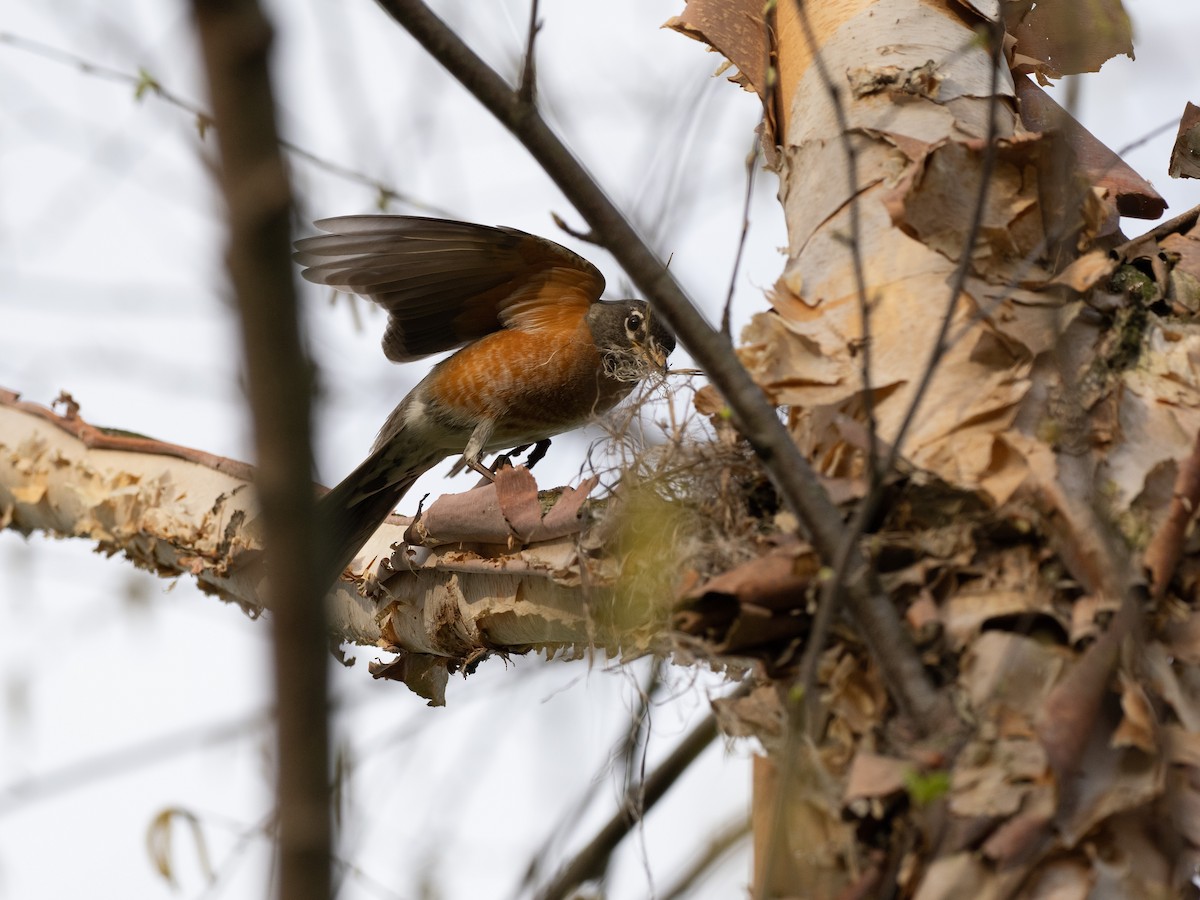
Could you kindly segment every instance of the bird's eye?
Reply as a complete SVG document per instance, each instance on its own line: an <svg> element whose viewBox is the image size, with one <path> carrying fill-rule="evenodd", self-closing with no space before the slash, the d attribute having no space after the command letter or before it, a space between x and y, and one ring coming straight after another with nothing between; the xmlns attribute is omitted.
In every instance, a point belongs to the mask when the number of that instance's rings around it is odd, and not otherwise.
<svg viewBox="0 0 1200 900"><path fill-rule="evenodd" d="M626 319L626 328L631 334L638 331L643 327L644 318L641 313L635 312L631 312Z"/></svg>

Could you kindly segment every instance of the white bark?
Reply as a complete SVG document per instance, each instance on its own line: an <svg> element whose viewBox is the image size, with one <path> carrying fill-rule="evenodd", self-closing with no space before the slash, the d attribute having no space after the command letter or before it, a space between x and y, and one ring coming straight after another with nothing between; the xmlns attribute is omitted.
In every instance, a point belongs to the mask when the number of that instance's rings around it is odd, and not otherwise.
<svg viewBox="0 0 1200 900"><path fill-rule="evenodd" d="M0 391L0 527L89 540L105 553L119 553L164 577L193 576L201 588L256 614L261 612L262 565L254 525L255 509L252 466L146 438L108 433L86 423L70 410L62 416ZM340 580L328 597L331 635L339 640L465 662L491 650L520 652L533 648L553 649L603 638L589 623L586 613L589 590L598 598L615 582L613 564L591 559L582 564L577 533L522 548L449 544L413 557L402 547L393 553L410 522L395 516L368 542L350 568L361 577Z"/></svg>

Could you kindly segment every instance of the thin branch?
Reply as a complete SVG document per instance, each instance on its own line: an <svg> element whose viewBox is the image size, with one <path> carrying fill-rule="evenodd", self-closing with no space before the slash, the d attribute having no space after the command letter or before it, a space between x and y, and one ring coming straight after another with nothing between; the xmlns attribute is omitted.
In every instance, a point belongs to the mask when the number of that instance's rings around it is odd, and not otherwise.
<svg viewBox="0 0 1200 900"><path fill-rule="evenodd" d="M592 231L585 232L574 228L561 216L557 213L551 211L551 218L562 231L578 240L595 245L600 245L600 241Z"/></svg>
<svg viewBox="0 0 1200 900"><path fill-rule="evenodd" d="M521 103L517 93L419 0L379 0L380 5L517 137L577 209L706 373L729 405L740 430L763 463L786 502L806 528L815 547L824 559L834 559L842 540L841 516L761 390L741 365L722 336L704 321L673 277L593 179L534 110ZM898 704L926 734L937 730L954 717L947 699L934 689L896 611L856 546L851 551L846 603L883 673L883 679Z"/></svg>
<svg viewBox="0 0 1200 900"><path fill-rule="evenodd" d="M640 803L634 805L631 797L600 830L590 843L567 864L559 875L537 895L542 900L559 900L568 896L572 890L584 882L601 876L607 868L612 852L643 816L650 811L701 753L717 738L718 732L715 715L710 713L680 743L640 787Z"/></svg>
<svg viewBox="0 0 1200 900"><path fill-rule="evenodd" d="M721 862L749 836L751 828L749 819L743 815L726 824L712 835L704 848L687 868L680 873L672 884L658 896L658 900L680 900L689 894L705 875Z"/></svg>
<svg viewBox="0 0 1200 900"><path fill-rule="evenodd" d="M1112 249L1111 254L1118 259L1122 260L1139 244L1148 239L1159 240L1171 234L1180 233L1190 229L1200 220L1200 204L1171 219L1160 223L1144 233L1125 242Z"/></svg>
<svg viewBox="0 0 1200 900"><path fill-rule="evenodd" d="M1152 129L1144 134L1140 137L1121 147L1115 151L1118 157L1123 157L1128 153L1142 146L1162 134L1178 127L1179 119L1176 117Z"/></svg>
<svg viewBox="0 0 1200 900"><path fill-rule="evenodd" d="M30 54L78 69L85 74L133 87L135 99L140 100L147 94L152 94L168 104L193 116L201 135L215 124L212 115L205 109L170 90L144 68L135 74L94 62L35 40L7 32L0 32L0 43ZM289 140L279 139L279 145L292 156L305 161L317 168L341 179L371 188L383 202L395 201L434 215L448 217L452 214L440 207L418 200L377 178L325 158Z"/></svg>
<svg viewBox="0 0 1200 900"><path fill-rule="evenodd" d="M756 135L751 151L746 158L746 187L743 205L741 230L721 320L721 333L726 339L731 341L731 308L738 275L746 244L750 222L750 212L758 160L761 152L760 140Z"/></svg>
<svg viewBox="0 0 1200 900"><path fill-rule="evenodd" d="M105 780L131 772L142 772L149 766L166 761L174 757L242 738L274 721L273 710L266 708L224 722L185 729L61 766L55 769L0 786L0 818L24 807Z"/></svg>
<svg viewBox="0 0 1200 900"><path fill-rule="evenodd" d="M312 366L303 351L290 256L291 192L279 145L268 63L273 30L255 0L194 0L193 9L218 130L221 186L228 210L229 229L228 268L240 315L247 377L247 392L254 421L258 468L256 475L272 609L274 679L278 714L276 803L279 815L279 896L285 900L327 900L331 891L331 832L327 703L327 636L323 585L319 579L314 493L312 489L311 412Z"/></svg>
<svg viewBox="0 0 1200 900"><path fill-rule="evenodd" d="M657 659L648 675L646 685L638 690L638 706L609 755L609 760L603 768L608 770L614 761L620 761L623 766L622 776L624 793L628 796L637 788L638 782L644 783L644 770L640 779L634 779L635 762L639 757L644 761L645 749L650 731L646 726L653 697L661 685L665 662ZM567 815L554 824L549 834L532 855L516 894L520 896L532 889L543 873L543 863L551 858L556 846L574 831L573 826L578 825L583 810L587 809L605 781L603 771L592 778L585 792L571 807Z"/></svg>
<svg viewBox="0 0 1200 900"><path fill-rule="evenodd" d="M522 102L532 107L536 106L536 96L537 92L536 79L535 46L536 38L542 27L538 18L539 0L532 0L531 5L524 66L518 93Z"/></svg>
<svg viewBox="0 0 1200 900"><path fill-rule="evenodd" d="M997 96L1002 35L998 23L991 23L991 48L987 135L974 206L938 333L928 360L904 417L879 471L883 473L892 471L897 464L903 442L935 373L948 347L947 338L954 314L971 268L972 252L979 235L997 155ZM818 661L834 619L843 583L850 570L852 552L877 512L883 497L883 481L872 478L871 487L849 522L834 560L833 575L823 586L817 612L800 665L798 679L803 691L807 729L816 728L817 697L814 689Z"/></svg>

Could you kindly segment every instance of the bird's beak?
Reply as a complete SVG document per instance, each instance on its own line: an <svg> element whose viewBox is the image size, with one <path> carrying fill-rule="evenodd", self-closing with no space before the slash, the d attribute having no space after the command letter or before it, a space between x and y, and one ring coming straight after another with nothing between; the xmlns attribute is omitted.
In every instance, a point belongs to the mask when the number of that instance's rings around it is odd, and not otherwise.
<svg viewBox="0 0 1200 900"><path fill-rule="evenodd" d="M666 372L668 353L652 337L647 341L646 350L647 354L650 359L655 365L656 369L662 372Z"/></svg>

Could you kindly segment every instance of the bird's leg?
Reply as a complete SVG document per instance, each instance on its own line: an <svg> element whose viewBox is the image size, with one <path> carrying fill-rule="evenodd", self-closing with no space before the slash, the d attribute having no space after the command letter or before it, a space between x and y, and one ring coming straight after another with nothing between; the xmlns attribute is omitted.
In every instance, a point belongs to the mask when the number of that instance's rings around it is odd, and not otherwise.
<svg viewBox="0 0 1200 900"><path fill-rule="evenodd" d="M494 420L485 418L476 425L463 451L463 461L467 466L483 476L489 482L495 481L493 473L481 463L481 456L489 440L495 425Z"/></svg>
<svg viewBox="0 0 1200 900"><path fill-rule="evenodd" d="M551 438L546 438L536 442L533 450L528 457L525 464L527 469L532 469L546 454L551 444Z"/></svg>

